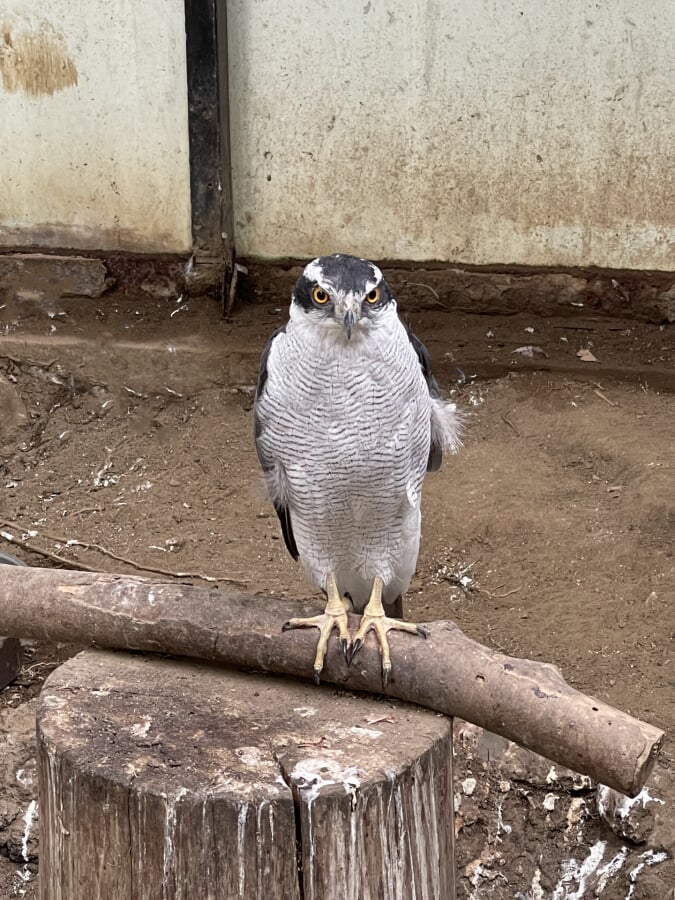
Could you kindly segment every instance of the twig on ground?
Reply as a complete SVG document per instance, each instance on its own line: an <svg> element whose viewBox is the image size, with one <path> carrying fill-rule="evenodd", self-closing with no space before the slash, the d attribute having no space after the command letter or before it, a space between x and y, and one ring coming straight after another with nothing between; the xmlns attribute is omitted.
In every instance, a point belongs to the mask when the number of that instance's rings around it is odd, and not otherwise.
<svg viewBox="0 0 675 900"><path fill-rule="evenodd" d="M508 417L506 414L502 413L501 416L502 420L509 426L517 437L522 437L519 431L512 421Z"/></svg>
<svg viewBox="0 0 675 900"><path fill-rule="evenodd" d="M134 389L126 385L123 385L124 390L131 396L136 398L143 399L147 399L148 395L137 391Z"/></svg>
<svg viewBox="0 0 675 900"><path fill-rule="evenodd" d="M617 404L614 401L610 400L600 389L596 387L593 391L594 394L604 401L609 405L616 408Z"/></svg>
<svg viewBox="0 0 675 900"><path fill-rule="evenodd" d="M91 507L85 507L81 509L66 513L67 516L74 516L92 512L102 512L104 507L98 506L93 506Z"/></svg>
<svg viewBox="0 0 675 900"><path fill-rule="evenodd" d="M15 545L27 551L41 556L64 565L69 568L87 572L97 571L87 566L46 550L35 545L24 541L6 532L0 532L0 534L7 542ZM2 526L14 529L17 529L13 523L3 522Z"/></svg>
<svg viewBox="0 0 675 900"><path fill-rule="evenodd" d="M48 362L42 362L26 358L27 359L20 359L10 355L2 353L4 354L0 354L0 358L11 362L20 367L27 366L32 366L49 370L58 360L55 358Z"/></svg>
<svg viewBox="0 0 675 900"><path fill-rule="evenodd" d="M522 589L522 585L519 586L504 593L498 594L492 592L486 589L482 588L476 588L477 592L486 594L490 599L495 599L499 600L504 599L518 592Z"/></svg>
<svg viewBox="0 0 675 900"><path fill-rule="evenodd" d="M55 662L41 662L28 666L24 666L21 670L20 674L29 675L31 676L42 669L48 669L53 670L59 666L59 662L53 661Z"/></svg>
<svg viewBox="0 0 675 900"><path fill-rule="evenodd" d="M187 572L177 572L160 568L143 565L131 559L120 555L97 543L81 541L77 539L69 539L41 530L42 536L60 543L65 547L74 546L87 550L94 550L115 560L126 564L138 570L178 578L190 578L202 580L209 582L222 582L246 588L247 583L240 580L224 577L209 576L201 573ZM54 559L64 562L72 568L78 568L84 571L97 571L82 564L74 563L55 554L51 554L47 551L38 551L45 555L50 556ZM18 526L11 522L2 522L4 526L17 530ZM27 545L13 538L11 540L18 545L28 549Z"/></svg>

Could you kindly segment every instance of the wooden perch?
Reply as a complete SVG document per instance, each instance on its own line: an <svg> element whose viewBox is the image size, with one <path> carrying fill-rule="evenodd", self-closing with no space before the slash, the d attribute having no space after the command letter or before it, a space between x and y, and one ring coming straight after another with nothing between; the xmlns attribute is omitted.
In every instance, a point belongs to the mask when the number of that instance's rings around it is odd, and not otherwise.
<svg viewBox="0 0 675 900"><path fill-rule="evenodd" d="M241 594L133 576L43 569L6 567L0 580L0 634L105 647L152 651L213 661L237 668L312 678L317 632L313 629L282 632L282 625L290 616L312 614L320 604ZM470 639L449 621L428 624L428 640L394 631L390 636L394 669L386 694L453 716L461 717L632 797L640 791L653 766L663 738L663 732L570 687L554 665L505 656ZM379 653L370 635L351 668L347 668L336 640L331 640L322 679L355 690L383 693Z"/></svg>

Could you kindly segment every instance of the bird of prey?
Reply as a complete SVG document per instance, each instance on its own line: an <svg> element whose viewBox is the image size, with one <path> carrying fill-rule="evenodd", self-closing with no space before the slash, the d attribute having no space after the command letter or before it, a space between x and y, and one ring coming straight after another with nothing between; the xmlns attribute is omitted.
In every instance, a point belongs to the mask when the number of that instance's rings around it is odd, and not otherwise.
<svg viewBox="0 0 675 900"><path fill-rule="evenodd" d="M414 574L420 541L422 485L426 471L439 469L444 451L456 452L460 443L460 419L453 403L442 400L426 348L399 319L396 302L378 266L366 260L339 253L314 259L304 269L293 290L289 321L272 335L261 357L254 412L256 447L270 497L277 512L288 551L328 598L323 615L291 619L284 627L318 626L320 632L313 669L318 683L330 634L336 628L348 664L372 629L380 644L385 687L392 669L387 632L394 629L417 633L417 625L386 616L385 608L398 605ZM352 642L348 629L347 611L362 612L361 622Z"/></svg>

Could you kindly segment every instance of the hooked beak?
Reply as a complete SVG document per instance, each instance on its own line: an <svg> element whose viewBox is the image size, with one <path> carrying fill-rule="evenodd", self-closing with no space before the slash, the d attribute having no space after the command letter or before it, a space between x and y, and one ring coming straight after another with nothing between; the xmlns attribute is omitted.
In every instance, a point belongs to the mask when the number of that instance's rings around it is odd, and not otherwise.
<svg viewBox="0 0 675 900"><path fill-rule="evenodd" d="M354 331L361 317L361 298L352 293L339 293L335 300L334 313L337 323L341 323L348 340L350 340Z"/></svg>
<svg viewBox="0 0 675 900"><path fill-rule="evenodd" d="M345 314L343 321L343 323L348 339L352 338L351 337L352 331L357 321L356 316L353 310L349 309Z"/></svg>

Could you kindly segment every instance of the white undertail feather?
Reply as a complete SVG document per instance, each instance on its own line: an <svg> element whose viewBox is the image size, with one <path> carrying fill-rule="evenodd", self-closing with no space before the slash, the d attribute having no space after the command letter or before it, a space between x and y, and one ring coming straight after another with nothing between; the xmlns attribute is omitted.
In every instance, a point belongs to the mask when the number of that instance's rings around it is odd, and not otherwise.
<svg viewBox="0 0 675 900"><path fill-rule="evenodd" d="M453 402L434 397L431 402L431 427L432 443L442 447L444 453L455 453L462 447L461 437L463 424L463 417L458 411L456 406Z"/></svg>

